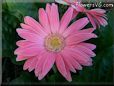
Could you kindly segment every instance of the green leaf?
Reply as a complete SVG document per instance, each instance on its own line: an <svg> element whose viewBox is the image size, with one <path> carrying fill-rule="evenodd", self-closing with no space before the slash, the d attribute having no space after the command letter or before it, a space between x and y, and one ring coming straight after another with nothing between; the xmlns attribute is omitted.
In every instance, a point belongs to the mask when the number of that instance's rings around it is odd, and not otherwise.
<svg viewBox="0 0 114 86"><path fill-rule="evenodd" d="M22 72L22 74L18 77L10 82L9 84L12 85L30 85L34 83L37 83L38 85L38 81L37 78L34 78L36 77L31 74L27 72Z"/></svg>

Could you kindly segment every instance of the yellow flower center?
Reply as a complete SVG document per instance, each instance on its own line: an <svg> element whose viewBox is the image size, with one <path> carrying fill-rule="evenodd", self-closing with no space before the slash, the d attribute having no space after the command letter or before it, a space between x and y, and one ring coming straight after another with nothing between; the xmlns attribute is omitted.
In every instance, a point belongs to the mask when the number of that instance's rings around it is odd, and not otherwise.
<svg viewBox="0 0 114 86"><path fill-rule="evenodd" d="M59 35L55 34L50 34L52 35L48 35L46 38L45 43L46 49L50 51L57 52L61 51L64 47L64 38Z"/></svg>

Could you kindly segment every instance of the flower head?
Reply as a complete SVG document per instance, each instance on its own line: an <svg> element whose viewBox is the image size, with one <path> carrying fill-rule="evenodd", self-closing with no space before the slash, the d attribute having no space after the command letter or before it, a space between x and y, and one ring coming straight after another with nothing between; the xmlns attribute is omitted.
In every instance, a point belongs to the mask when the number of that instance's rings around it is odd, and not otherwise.
<svg viewBox="0 0 114 86"><path fill-rule="evenodd" d="M94 28L99 27L100 27L100 25L104 26L104 27L108 24L106 20L107 20L107 18L105 14L107 12L103 9L97 8L95 9L87 10L86 14L88 17L90 21Z"/></svg>
<svg viewBox="0 0 114 86"><path fill-rule="evenodd" d="M85 17L78 20L69 26L69 24L72 18L73 12L73 8L71 7L70 6L63 16L61 20L59 20L59 17L58 8L56 4L51 4L53 5L47 4L46 6L46 10L45 10L42 8L39 9L39 22L38 22L34 19L32 17L26 16L24 19L24 23L21 23L21 27L23 28L17 29L18 35L24 39L25 40L21 40L16 43L19 47L15 50L15 53L17 56L16 60L19 61L26 60L23 69L25 70L34 71L35 74L38 78L40 80L45 77L45 76L50 70L54 64L55 63L60 73L69 81L71 81L72 80L70 72L71 71L75 73L77 69L78 70L82 70L82 65L85 66L90 66L92 65L92 61L91 57L95 57L95 53L91 50L94 50L96 46L92 44L84 42L85 41L92 38L96 38L97 36L91 32L95 29L91 28L80 30L83 28L89 23L88 19Z"/></svg>
<svg viewBox="0 0 114 86"><path fill-rule="evenodd" d="M64 4L66 3L66 5L69 5L75 9L73 14L73 18L78 15L79 12L82 12L86 14L94 28L97 29L95 28L100 27L100 25L104 26L105 27L108 23L107 22L107 18L105 14L107 12L103 9L97 8L89 10L85 8L82 4L82 1L80 0L62 0L58 1L54 0L59 3ZM60 3L63 2L65 3Z"/></svg>

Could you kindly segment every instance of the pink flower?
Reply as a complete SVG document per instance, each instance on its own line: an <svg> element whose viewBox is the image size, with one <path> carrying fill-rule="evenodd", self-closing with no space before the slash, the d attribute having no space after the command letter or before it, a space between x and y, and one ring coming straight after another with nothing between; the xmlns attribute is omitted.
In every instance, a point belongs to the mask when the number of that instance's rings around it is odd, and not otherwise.
<svg viewBox="0 0 114 86"><path fill-rule="evenodd" d="M99 27L100 27L100 25L104 26L104 27L108 24L106 20L107 20L106 15L105 16L106 11L102 9L96 8L97 9L88 10L86 11L86 15L87 15L90 21L94 28Z"/></svg>
<svg viewBox="0 0 114 86"><path fill-rule="evenodd" d="M104 26L104 27L108 24L106 20L107 20L107 18L105 14L107 12L103 9L98 8L89 10L82 6L81 3L82 3L81 0L76 1L78 0L75 1L65 0L64 0L60 0L65 2L61 4L64 4L66 1L67 5L69 5L75 9L73 14L73 18L78 15L79 12L82 12L86 14L94 28L100 27L100 25ZM60 3L62 2L57 2Z"/></svg>
<svg viewBox="0 0 114 86"><path fill-rule="evenodd" d="M105 14L107 12L103 9L97 8L89 10L83 7L84 6L77 5L76 9L74 5L71 7L73 7L77 10L74 11L77 11L73 14L76 15L78 14L76 13L83 12L86 14L94 28L100 27L100 25L104 26L104 27L108 24L106 20L107 20L107 18Z"/></svg>
<svg viewBox="0 0 114 86"><path fill-rule="evenodd" d="M78 70L82 70L82 65L85 66L90 66L92 65L92 61L91 57L95 57L95 53L91 50L93 50L97 47L94 45L89 43L83 42L92 38L96 38L97 37L96 35L92 33L94 29L92 28L81 30L83 28L89 23L89 20L85 17L78 20L69 26L68 26L72 18L73 12L73 8L71 7L70 6L63 16L61 20L59 20L59 16L58 9L57 5L53 4L51 5L47 4L46 7L46 11L42 8L39 9L39 22L38 22L34 19L28 16L27 15L24 19L24 23L21 23L21 27L23 28L17 29L18 35L24 39L25 40L21 40L16 43L19 47L14 52L17 56L16 60L19 61L26 60L23 69L26 70L28 69L29 71L30 72L34 70L35 75L37 76L39 80L40 80L46 76L46 75L50 70L54 64L55 63L59 72L69 81L73 80L72 79L71 76L70 71L75 73L77 69Z"/></svg>

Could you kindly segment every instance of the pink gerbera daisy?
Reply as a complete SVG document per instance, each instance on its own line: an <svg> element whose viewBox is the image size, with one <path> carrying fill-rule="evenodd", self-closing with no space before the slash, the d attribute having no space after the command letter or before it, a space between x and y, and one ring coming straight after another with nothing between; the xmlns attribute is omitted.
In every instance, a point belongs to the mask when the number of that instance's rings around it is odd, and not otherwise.
<svg viewBox="0 0 114 86"><path fill-rule="evenodd" d="M38 78L40 80L48 73L54 64L55 63L60 73L69 81L71 81L72 80L70 72L71 71L75 73L77 69L78 70L82 70L82 65L85 66L90 66L92 65L92 61L91 57L95 57L95 53L91 50L93 50L97 47L95 45L88 43L83 42L91 38L95 38L97 37L96 35L92 33L94 29L92 28L81 30L83 28L89 23L88 19L85 17L78 20L69 26L68 26L72 18L73 12L73 8L71 7L70 6L63 16L60 22L59 20L59 16L58 9L57 5L53 3L52 5L48 4L46 6L46 11L42 8L39 9L39 23L34 19L28 16L27 15L24 19L24 23L20 23L22 28L17 29L18 35L24 39L25 40L21 40L16 43L16 44L20 47L15 50L15 53L17 56L16 60L19 61L26 60L23 69L25 70L34 71L35 74Z"/></svg>
<svg viewBox="0 0 114 86"><path fill-rule="evenodd" d="M73 5L71 6L75 9L74 14L74 16L78 14L80 12L82 12L86 14L91 23L95 29L98 27L100 28L100 24L101 25L105 27L108 23L107 22L107 18L105 13L107 12L103 9L97 8L89 10L80 5Z"/></svg>
<svg viewBox="0 0 114 86"><path fill-rule="evenodd" d="M101 27L99 26L101 25L105 27L108 23L107 22L107 18L105 14L107 12L103 9L97 8L89 10L85 8L85 7L81 5L82 3L82 1L80 0L54 0L57 2L65 5L69 5L75 9L73 14L73 18L78 15L79 12L82 12L86 14L91 23L96 30L97 27Z"/></svg>

